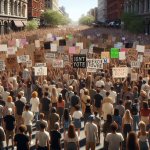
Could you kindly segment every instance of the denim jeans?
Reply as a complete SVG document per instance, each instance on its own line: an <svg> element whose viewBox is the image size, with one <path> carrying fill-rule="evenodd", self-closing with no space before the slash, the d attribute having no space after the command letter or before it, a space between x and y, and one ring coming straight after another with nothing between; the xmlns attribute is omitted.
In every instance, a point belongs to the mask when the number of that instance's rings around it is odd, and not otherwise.
<svg viewBox="0 0 150 150"><path fill-rule="evenodd" d="M137 131L137 129L139 122L139 115L133 115L133 130L136 131Z"/></svg>
<svg viewBox="0 0 150 150"><path fill-rule="evenodd" d="M39 117L39 112L36 112L35 111L34 116L36 123Z"/></svg>
<svg viewBox="0 0 150 150"><path fill-rule="evenodd" d="M0 141L0 150L4 150L4 145L3 141Z"/></svg>

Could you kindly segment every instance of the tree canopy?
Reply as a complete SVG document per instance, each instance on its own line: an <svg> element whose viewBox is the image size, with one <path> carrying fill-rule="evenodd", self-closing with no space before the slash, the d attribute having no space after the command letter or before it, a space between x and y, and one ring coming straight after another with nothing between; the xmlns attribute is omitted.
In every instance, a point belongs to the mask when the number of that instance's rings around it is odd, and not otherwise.
<svg viewBox="0 0 150 150"><path fill-rule="evenodd" d="M91 25L95 20L93 16L89 15L85 16L81 16L81 18L79 20L79 24L84 25Z"/></svg>
<svg viewBox="0 0 150 150"><path fill-rule="evenodd" d="M30 20L32 21L28 21L26 27L26 28L28 31L37 29L38 27L38 22L35 20Z"/></svg>

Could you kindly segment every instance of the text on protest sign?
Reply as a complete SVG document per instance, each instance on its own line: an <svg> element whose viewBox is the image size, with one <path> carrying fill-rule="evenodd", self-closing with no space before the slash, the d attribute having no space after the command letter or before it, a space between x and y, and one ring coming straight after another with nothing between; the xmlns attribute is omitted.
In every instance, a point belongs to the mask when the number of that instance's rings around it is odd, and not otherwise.
<svg viewBox="0 0 150 150"><path fill-rule="evenodd" d="M35 75L36 76L46 76L47 74L47 67L34 67Z"/></svg>
<svg viewBox="0 0 150 150"><path fill-rule="evenodd" d="M46 63L35 63L35 67L46 67Z"/></svg>
<svg viewBox="0 0 150 150"><path fill-rule="evenodd" d="M103 69L103 59L88 59L87 62L87 68L92 68L99 69Z"/></svg>
<svg viewBox="0 0 150 150"><path fill-rule="evenodd" d="M28 68L32 67L32 60L30 60L26 62L26 67Z"/></svg>
<svg viewBox="0 0 150 150"><path fill-rule="evenodd" d="M141 63L138 61L131 61L131 68L140 68Z"/></svg>
<svg viewBox="0 0 150 150"><path fill-rule="evenodd" d="M24 55L20 56L17 56L17 62L20 63L26 63L24 62L29 61L29 55Z"/></svg>
<svg viewBox="0 0 150 150"><path fill-rule="evenodd" d="M53 62L53 67L56 68L63 68L64 67L63 60L54 59Z"/></svg>
<svg viewBox="0 0 150 150"><path fill-rule="evenodd" d="M73 55L73 68L86 68L86 55L82 54L78 55Z"/></svg>
<svg viewBox="0 0 150 150"><path fill-rule="evenodd" d="M5 62L2 60L0 60L0 71L4 71L5 69Z"/></svg>
<svg viewBox="0 0 150 150"><path fill-rule="evenodd" d="M128 68L126 67L119 67L115 68L112 68L113 76L113 78L126 78L128 74Z"/></svg>

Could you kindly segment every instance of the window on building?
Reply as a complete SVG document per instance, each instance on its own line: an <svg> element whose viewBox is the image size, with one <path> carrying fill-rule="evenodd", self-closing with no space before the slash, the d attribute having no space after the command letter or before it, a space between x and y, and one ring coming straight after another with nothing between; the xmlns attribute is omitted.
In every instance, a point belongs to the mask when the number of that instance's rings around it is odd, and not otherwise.
<svg viewBox="0 0 150 150"><path fill-rule="evenodd" d="M26 15L25 16L26 10L26 6L24 4L22 7L22 16L25 17Z"/></svg>
<svg viewBox="0 0 150 150"><path fill-rule="evenodd" d="M14 6L15 10L14 8L14 13L17 17L17 12L18 6L17 5L17 1L15 1Z"/></svg>
<svg viewBox="0 0 150 150"><path fill-rule="evenodd" d="M14 5L13 4L13 0L10 0L10 14L13 15L13 12L14 8L13 10Z"/></svg>
<svg viewBox="0 0 150 150"><path fill-rule="evenodd" d="M8 1L6 0L4 2L4 14L8 14L8 8L7 10Z"/></svg>

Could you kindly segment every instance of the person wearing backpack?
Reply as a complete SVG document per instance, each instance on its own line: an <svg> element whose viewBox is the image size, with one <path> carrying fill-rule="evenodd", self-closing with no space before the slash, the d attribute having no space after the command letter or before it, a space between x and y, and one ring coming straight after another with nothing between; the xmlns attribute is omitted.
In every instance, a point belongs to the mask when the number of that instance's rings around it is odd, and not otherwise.
<svg viewBox="0 0 150 150"><path fill-rule="evenodd" d="M133 119L133 129L136 133L138 125L140 120L139 115L139 104L138 99L135 99L133 104L131 106L131 112Z"/></svg>

